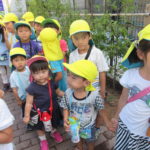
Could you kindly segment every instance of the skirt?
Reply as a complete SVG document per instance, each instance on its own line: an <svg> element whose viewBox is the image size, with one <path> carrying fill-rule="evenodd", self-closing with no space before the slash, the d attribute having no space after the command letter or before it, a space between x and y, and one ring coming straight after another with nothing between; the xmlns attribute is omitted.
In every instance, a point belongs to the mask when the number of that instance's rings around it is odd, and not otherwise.
<svg viewBox="0 0 150 150"><path fill-rule="evenodd" d="M120 120L119 119L119 124L117 132L116 141L115 145L114 150L150 150L150 139L149 137L139 136L141 135L136 135L130 132L125 124Z"/></svg>

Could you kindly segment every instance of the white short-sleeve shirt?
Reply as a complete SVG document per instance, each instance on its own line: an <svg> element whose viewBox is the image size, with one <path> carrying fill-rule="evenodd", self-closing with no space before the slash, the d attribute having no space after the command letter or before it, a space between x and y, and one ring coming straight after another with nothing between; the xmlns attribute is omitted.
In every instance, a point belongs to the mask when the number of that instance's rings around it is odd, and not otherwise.
<svg viewBox="0 0 150 150"><path fill-rule="evenodd" d="M14 118L10 111L9 110L5 102L1 99L0 100L0 131L1 131L11 126L12 125L13 125ZM11 143L7 143L9 144L0 144L0 150L13 150L13 144Z"/></svg>
<svg viewBox="0 0 150 150"><path fill-rule="evenodd" d="M107 66L106 60L104 56L102 51L94 46L93 47L91 51L90 55L88 59L89 60L91 61L96 65L99 72L107 72L109 69L108 64ZM72 51L69 57L69 63L72 63L79 60L85 59L87 53L81 54L80 55L77 48L75 51L74 49L73 53ZM99 88L99 75L95 78L97 79L93 82L93 86L97 88L98 86Z"/></svg>
<svg viewBox="0 0 150 150"><path fill-rule="evenodd" d="M148 94L139 99L129 103L124 106L119 115L121 119L131 132L137 135L146 136L146 130L148 129L149 125L148 121L150 117L150 108L146 103L144 100L146 99L150 99L150 94ZM138 93L146 88L150 86L150 81L143 79L139 72L139 68L133 68L135 69L130 69L124 73L124 74L120 80L120 84L124 87L129 89L129 93L128 98L129 98Z"/></svg>

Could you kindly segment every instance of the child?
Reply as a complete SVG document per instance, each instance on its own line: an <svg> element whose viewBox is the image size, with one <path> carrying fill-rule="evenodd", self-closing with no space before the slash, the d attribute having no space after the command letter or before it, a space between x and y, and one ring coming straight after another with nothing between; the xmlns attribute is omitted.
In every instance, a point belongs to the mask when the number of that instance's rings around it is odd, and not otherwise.
<svg viewBox="0 0 150 150"><path fill-rule="evenodd" d="M14 118L9 110L9 109L3 99L1 99L4 93L0 90L0 150L14 150L12 141L13 137L13 131L12 127L14 119Z"/></svg>
<svg viewBox="0 0 150 150"><path fill-rule="evenodd" d="M42 44L40 40L39 39L40 32L42 31L43 27L42 26L42 22L46 19L42 16L39 16L35 18L34 27L36 35L36 40L35 40L42 48Z"/></svg>
<svg viewBox="0 0 150 150"><path fill-rule="evenodd" d="M24 49L20 48L14 48L12 49L11 49L10 53L10 57L12 64L15 68L15 70L11 73L10 80L11 87L13 91L13 93L16 99L18 105L21 106L22 110L22 116L24 116L25 103L26 97L26 92L25 90L29 85L30 84L29 79L30 72L27 66L26 65L26 53Z"/></svg>
<svg viewBox="0 0 150 150"><path fill-rule="evenodd" d="M34 29L34 16L32 12L26 12L22 17L23 19L31 25L32 29Z"/></svg>
<svg viewBox="0 0 150 150"><path fill-rule="evenodd" d="M66 62L66 57L65 57L68 50L67 43L65 40L61 39L62 35L61 27L59 22L57 20L48 18L49 19L45 19L42 23L43 27L45 28L49 27L54 29L57 33L58 35L59 40L60 38L60 46L64 56L64 62Z"/></svg>
<svg viewBox="0 0 150 150"><path fill-rule="evenodd" d="M53 81L49 79L50 73L49 66L47 61L45 57L41 56L36 56L28 60L28 65L32 75L33 81L26 90L28 94L27 95L27 99L25 110L25 114L24 121L25 123L29 123L31 117L31 121L33 117L32 115L31 115L33 111L39 115L35 124L31 127L36 130L39 137L40 141L41 150L48 150L48 144L45 135L45 131L43 130L44 124L44 116L45 112L48 113L48 121L50 122L50 118L52 117L51 122L53 126L53 127L57 127L60 123L60 121L62 118L58 103L57 102L57 94L62 97L63 92L60 91L57 86ZM55 140L55 141L59 143L63 141L63 139L60 134L56 130L56 129L49 129L49 131L51 130L51 135ZM47 131L46 128L45 126L45 130ZM49 126L51 126L49 122Z"/></svg>
<svg viewBox="0 0 150 150"><path fill-rule="evenodd" d="M94 82L93 81L93 86L100 90L100 94L102 98L105 98L106 82L106 73L108 70L109 69L104 56L101 50L95 47L92 40L90 28L88 24L85 20L75 20L70 26L70 34L71 40L73 43L71 44L77 48L72 52L71 53L69 57L69 63L72 63L78 60L85 59L92 61L97 67L99 73L96 78ZM97 120L97 127L101 126L100 125L100 120ZM98 118L100 118L99 116Z"/></svg>
<svg viewBox="0 0 150 150"><path fill-rule="evenodd" d="M150 148L150 138L146 134L148 127L149 129L150 108L149 101L150 97L149 93L150 93L149 89L146 88L150 86L150 33L148 29L145 33L145 31L140 35L138 43L132 43L131 47L128 50L124 58L123 59L123 65L127 67L128 68L133 68L131 69L130 69L125 72L120 80L120 83L123 87L122 93L119 100L118 109L116 113L114 118L112 120L114 127L119 119L119 123L117 131L117 137L115 146L114 150L125 150L130 149L135 150L149 150Z"/></svg>
<svg viewBox="0 0 150 150"><path fill-rule="evenodd" d="M6 29L5 34L5 40L7 48L10 50L17 41L16 36L15 38L15 33L14 24L18 21L18 17L14 14L13 13L9 13L5 15L3 19L3 21L5 24Z"/></svg>
<svg viewBox="0 0 150 150"><path fill-rule="evenodd" d="M68 64L64 63L64 66L69 70L68 81L68 86L70 87L65 93L64 97L62 98L61 105L64 109L64 126L67 132L69 129L69 125L71 129L71 127L68 120L70 116L75 118L79 124L79 131L80 139L81 139L78 144L77 142L77 147L79 150L83 150L83 141L86 141L87 143L88 150L94 150L94 143L98 135L98 130L95 125L96 119L98 112L99 112L105 122L107 127L112 130L114 130L113 129L110 122L105 114L104 106L103 101L99 94L99 91L94 88L91 83L96 77L98 73L97 69L95 64L88 60L80 60L70 64Z"/></svg>
<svg viewBox="0 0 150 150"><path fill-rule="evenodd" d="M50 28L46 28L41 31L40 35L40 39L42 43L44 54L45 56L48 60L52 69L52 71L54 75L55 82L58 82L60 90L65 91L67 87L63 77L63 71L64 69L62 64L64 56L63 55L62 51L60 47L60 41L59 41L57 32L53 29L49 27Z"/></svg>
<svg viewBox="0 0 150 150"><path fill-rule="evenodd" d="M3 90L6 91L10 88L9 81L9 77L10 73L8 72L10 72L9 67L9 52L7 46L6 48L5 37L5 28L4 24L0 22L0 72L2 80L3 86Z"/></svg>
<svg viewBox="0 0 150 150"><path fill-rule="evenodd" d="M39 44L31 39L35 39L35 35L33 30L32 30L30 25L28 25L30 24L24 21L20 21L16 23L15 26L15 27L17 34L16 36L19 41L20 42L18 42L13 46L16 47L20 47L24 49L25 49L27 58L28 59L37 54L43 53L42 52L42 48L38 45Z"/></svg>
<svg viewBox="0 0 150 150"><path fill-rule="evenodd" d="M95 47L94 43L90 44L91 40L91 33L90 28L88 24L85 20L75 20L70 26L70 36L72 41L74 45L77 49L72 52L69 57L69 63L72 63L78 60L85 59L91 60L97 67L99 74L96 78L95 82L93 83L94 87L98 88L99 89L100 87L100 93L103 99L105 96L106 78L106 73L104 73L108 71L108 69L109 69L103 54L101 50Z"/></svg>
<svg viewBox="0 0 150 150"><path fill-rule="evenodd" d="M38 38L39 35L43 28L42 26L42 22L46 19L42 16L39 16L35 18L34 25L35 30L37 38Z"/></svg>

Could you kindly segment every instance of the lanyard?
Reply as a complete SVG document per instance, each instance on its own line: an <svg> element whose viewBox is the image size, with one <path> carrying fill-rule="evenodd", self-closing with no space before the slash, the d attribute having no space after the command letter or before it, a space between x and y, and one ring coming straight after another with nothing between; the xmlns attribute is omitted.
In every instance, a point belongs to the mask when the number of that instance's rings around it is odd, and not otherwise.
<svg viewBox="0 0 150 150"><path fill-rule="evenodd" d="M35 54L32 53L32 48L33 50L32 46L31 41L29 42L30 48L30 52L29 50L30 54L30 58L31 57ZM20 47L23 48L22 45L21 39L20 41L19 39Z"/></svg>

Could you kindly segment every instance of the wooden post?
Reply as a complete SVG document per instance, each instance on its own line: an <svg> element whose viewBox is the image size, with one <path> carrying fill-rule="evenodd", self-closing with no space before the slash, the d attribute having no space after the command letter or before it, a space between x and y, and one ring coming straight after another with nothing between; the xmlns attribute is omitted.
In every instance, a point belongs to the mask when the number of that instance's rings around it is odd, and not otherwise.
<svg viewBox="0 0 150 150"><path fill-rule="evenodd" d="M149 23L150 25L150 15L148 16L144 16L144 26L148 25ZM145 12L150 14L150 4L146 4L146 7Z"/></svg>

